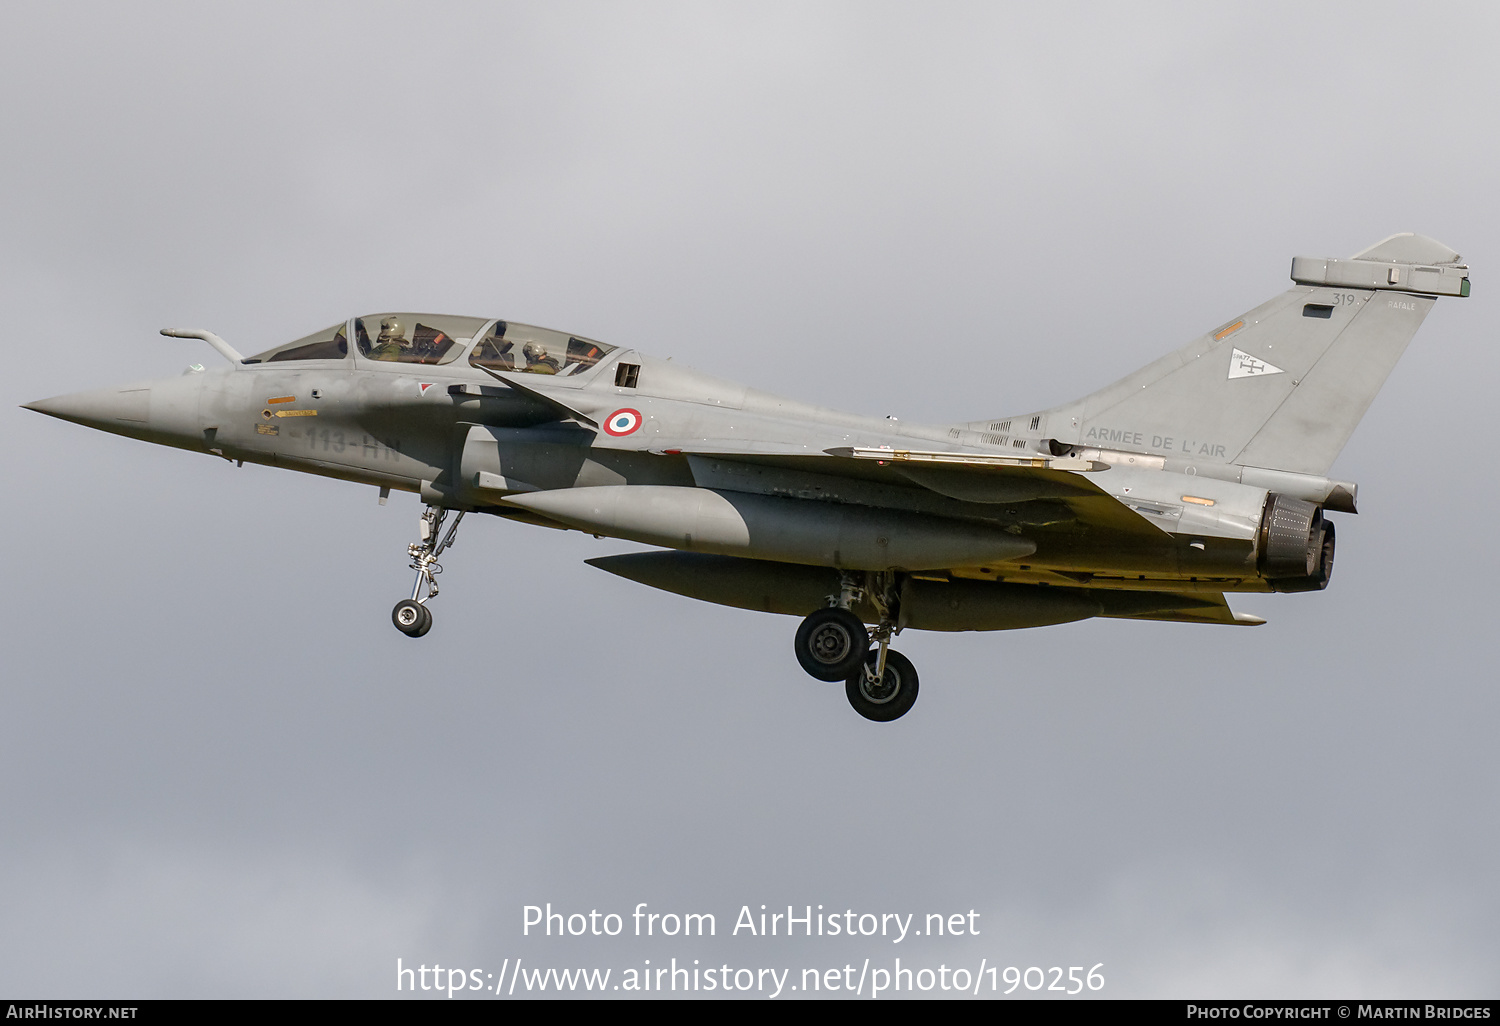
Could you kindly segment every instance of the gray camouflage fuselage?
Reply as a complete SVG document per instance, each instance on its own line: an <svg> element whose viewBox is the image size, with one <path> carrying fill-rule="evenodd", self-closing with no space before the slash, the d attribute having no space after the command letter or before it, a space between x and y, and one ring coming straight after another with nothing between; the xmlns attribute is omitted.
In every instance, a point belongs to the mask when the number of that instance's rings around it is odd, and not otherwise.
<svg viewBox="0 0 1500 1026"><path fill-rule="evenodd" d="M800 615L824 605L843 571L889 572L899 579L900 628L982 630L1056 623L1095 615L1248 624L1260 619L1229 612L1223 593L1321 589L1332 567L1332 528L1323 511L1354 512L1356 487L1324 476L1438 294L1467 295L1467 273L1454 252L1420 236L1395 236L1350 261L1295 261L1293 289L1092 396L1050 411L951 425L925 425L846 414L761 392L642 354L567 336L568 362L522 364L547 348L514 349L509 366L486 355L506 345L507 325L474 318L471 338L427 328L448 347L442 363L411 362L410 350L368 338L375 318L352 319L307 346L168 378L41 401L29 408L97 428L161 444L419 494L426 504L642 542L670 550L591 560L595 565L643 583L714 602ZM856 603L856 612L875 623L875 607Z"/></svg>

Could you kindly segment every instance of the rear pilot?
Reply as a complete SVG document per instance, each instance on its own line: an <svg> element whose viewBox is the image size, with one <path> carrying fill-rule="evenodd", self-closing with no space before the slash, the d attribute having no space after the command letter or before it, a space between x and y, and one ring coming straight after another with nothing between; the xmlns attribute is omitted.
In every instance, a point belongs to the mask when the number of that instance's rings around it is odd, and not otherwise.
<svg viewBox="0 0 1500 1026"><path fill-rule="evenodd" d="M544 346L536 342L527 342L523 348L523 353L528 362L525 372L545 374L559 374L561 369L556 359L550 356Z"/></svg>

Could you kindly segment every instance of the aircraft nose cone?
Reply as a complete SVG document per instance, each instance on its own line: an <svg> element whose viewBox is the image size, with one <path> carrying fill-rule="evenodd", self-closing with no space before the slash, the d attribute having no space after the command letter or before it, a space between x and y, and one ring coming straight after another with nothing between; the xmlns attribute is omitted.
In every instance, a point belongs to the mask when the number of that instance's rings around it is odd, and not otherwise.
<svg viewBox="0 0 1500 1026"><path fill-rule="evenodd" d="M131 387L102 389L68 394L25 404L23 408L87 426L109 431L145 427L149 421L151 390L149 384Z"/></svg>

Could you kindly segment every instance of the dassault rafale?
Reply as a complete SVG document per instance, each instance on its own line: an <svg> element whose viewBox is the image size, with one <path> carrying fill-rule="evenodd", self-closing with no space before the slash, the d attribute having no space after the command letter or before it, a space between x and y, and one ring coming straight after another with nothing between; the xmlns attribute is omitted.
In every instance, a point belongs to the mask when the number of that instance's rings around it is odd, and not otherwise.
<svg viewBox="0 0 1500 1026"><path fill-rule="evenodd" d="M396 312L355 317L249 357L208 331L163 330L163 335L207 341L229 365L30 403L26 408L105 431L224 458L297 470L377 487L383 504L392 489L418 493L425 507L409 554L416 581L391 614L397 629L416 639L430 631L441 556L469 512L660 547L587 560L593 566L642 584L705 601L802 617L793 646L802 669L819 680L842 681L853 709L873 721L895 720L910 709L918 694L918 672L889 642L903 630L1002 630L1105 617L1235 625L1265 622L1229 608L1227 592L1315 592L1329 584L1336 545L1332 513L1355 513L1357 486L1326 475L1437 297L1469 295L1468 268L1447 245L1410 233L1394 235L1349 259L1295 258L1291 289L1099 391L1057 408L943 426L841 413L764 393L631 350L563 332L493 318Z"/></svg>

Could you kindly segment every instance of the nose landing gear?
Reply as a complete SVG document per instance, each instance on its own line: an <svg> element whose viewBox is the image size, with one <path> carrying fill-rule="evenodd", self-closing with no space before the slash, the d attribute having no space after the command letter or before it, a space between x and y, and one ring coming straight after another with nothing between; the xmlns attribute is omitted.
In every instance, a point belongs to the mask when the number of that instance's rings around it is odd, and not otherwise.
<svg viewBox="0 0 1500 1026"><path fill-rule="evenodd" d="M894 572L842 573L839 593L828 597L829 605L810 614L800 625L793 648L801 667L814 678L828 681L845 680L847 697L856 712L868 719L884 722L899 718L911 708L917 698L918 676L909 659L889 649L890 639L901 630L899 604L902 579ZM863 600L873 607L879 620L873 632L867 630L862 619L849 608ZM877 648L870 648L872 636Z"/></svg>
<svg viewBox="0 0 1500 1026"><path fill-rule="evenodd" d="M432 628L433 616L426 603L440 593L435 577L443 571L436 557L452 545L459 526L465 514L460 510L444 535L441 530L450 510L430 505L425 508L419 523L419 541L408 546L408 553L412 560L411 567L417 574L410 598L397 603L392 612L392 620L397 629L412 637L422 637Z"/></svg>

